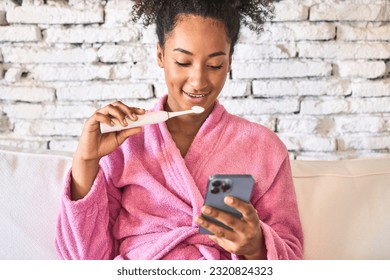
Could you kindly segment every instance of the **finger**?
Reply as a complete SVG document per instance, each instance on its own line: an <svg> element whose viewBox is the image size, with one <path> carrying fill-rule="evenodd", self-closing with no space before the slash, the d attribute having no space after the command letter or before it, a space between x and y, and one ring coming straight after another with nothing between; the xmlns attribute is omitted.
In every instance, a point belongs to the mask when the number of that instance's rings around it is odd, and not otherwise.
<svg viewBox="0 0 390 280"><path fill-rule="evenodd" d="M95 122L104 123L110 126L116 125L115 124L109 116L105 114L99 113L101 112L96 112L93 117L93 119Z"/></svg>
<svg viewBox="0 0 390 280"><path fill-rule="evenodd" d="M196 220L197 223L204 228L215 235L216 237L221 238L227 239L232 241L236 240L236 234L234 231L226 229L210 221L209 221L203 217L198 217Z"/></svg>
<svg viewBox="0 0 390 280"><path fill-rule="evenodd" d="M116 133L117 141L118 145L121 145L127 138L140 132L143 130L142 127L136 127L134 128L127 129L117 132Z"/></svg>
<svg viewBox="0 0 390 280"><path fill-rule="evenodd" d="M227 196L224 198L224 202L229 206L235 209L241 213L243 217L242 220L253 223L258 224L259 222L259 218L256 210L251 203L248 203L235 197L231 196Z"/></svg>
<svg viewBox="0 0 390 280"><path fill-rule="evenodd" d="M235 231L242 228L247 224L240 219L234 216L233 215L209 206L207 205L206 205L202 207L202 213L215 219L219 221L233 229Z"/></svg>
<svg viewBox="0 0 390 280"><path fill-rule="evenodd" d="M110 104L97 111L99 111L101 113L108 115L116 119L122 126L126 127L128 124L126 118L127 113L122 110L123 109L118 106L113 104Z"/></svg>
<svg viewBox="0 0 390 280"><path fill-rule="evenodd" d="M138 119L137 116L137 115L141 115L145 113L145 110L140 108L130 107L119 101L117 101L112 104L112 105L119 108L120 109L125 113L127 117L134 121Z"/></svg>

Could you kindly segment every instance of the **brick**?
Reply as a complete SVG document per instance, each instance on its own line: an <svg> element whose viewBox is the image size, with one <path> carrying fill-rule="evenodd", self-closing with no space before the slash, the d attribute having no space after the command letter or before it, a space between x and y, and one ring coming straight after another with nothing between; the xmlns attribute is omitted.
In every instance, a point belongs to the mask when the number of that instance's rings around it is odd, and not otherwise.
<svg viewBox="0 0 390 280"><path fill-rule="evenodd" d="M27 72L29 71L24 68L20 67L16 67L12 68L12 67L7 70L7 71L4 78L7 82L11 83L20 82L24 73L29 73ZM0 67L1 69L1 65Z"/></svg>
<svg viewBox="0 0 390 280"><path fill-rule="evenodd" d="M158 98L153 98L142 100L142 99L122 98L120 101L130 107L142 108L146 110L152 109L158 101ZM99 108L103 107L118 100L119 99L110 99L112 100L99 101L97 104Z"/></svg>
<svg viewBox="0 0 390 280"><path fill-rule="evenodd" d="M221 97L229 98L236 97L245 97L250 95L250 83L245 81L237 81L227 80L220 94Z"/></svg>
<svg viewBox="0 0 390 280"><path fill-rule="evenodd" d="M16 63L40 63L38 64L47 63L80 63L95 62L98 60L96 51L91 48L84 49L74 48L62 49L51 47L46 47L40 48L36 46L30 46L18 47L7 45L2 48L3 57L5 62Z"/></svg>
<svg viewBox="0 0 390 280"><path fill-rule="evenodd" d="M379 97L375 98L351 98L349 102L350 102L350 112L353 113L386 113L390 112L390 99L387 97Z"/></svg>
<svg viewBox="0 0 390 280"><path fill-rule="evenodd" d="M129 79L131 76L131 70L133 66L133 64L131 63L119 63L121 64L116 64L112 66L111 70L110 79L116 80L121 79Z"/></svg>
<svg viewBox="0 0 390 280"><path fill-rule="evenodd" d="M375 150L390 149L390 135L378 136L374 136L371 134L366 134L362 133L353 135L349 134L348 137L343 137L338 140L338 148L341 150Z"/></svg>
<svg viewBox="0 0 390 280"><path fill-rule="evenodd" d="M131 10L129 9L123 9L109 8L105 8L105 24L108 25L121 25L126 24L132 21Z"/></svg>
<svg viewBox="0 0 390 280"><path fill-rule="evenodd" d="M343 61L338 63L337 64L338 74L342 77L362 78L371 79L382 77L386 74L386 66L385 62L381 61Z"/></svg>
<svg viewBox="0 0 390 280"><path fill-rule="evenodd" d="M20 5L13 0L3 0L1 1L0 2L0 10L3 11L7 11L16 7Z"/></svg>
<svg viewBox="0 0 390 280"><path fill-rule="evenodd" d="M4 113L6 113L8 117L15 119L26 119L30 120L39 119L57 119L61 120L68 119L84 119L88 118L98 109L95 105L75 104L74 103L68 104L34 104L18 103L16 104L11 104L4 107Z"/></svg>
<svg viewBox="0 0 390 280"><path fill-rule="evenodd" d="M288 150L306 151L327 152L336 150L336 143L335 139L329 138L328 137L314 136L303 134L279 133L278 136L286 146Z"/></svg>
<svg viewBox="0 0 390 280"><path fill-rule="evenodd" d="M276 129L276 117L270 116L259 116L247 115L249 116L243 115L244 118L248 120L253 122L258 123L266 127L272 131L275 131Z"/></svg>
<svg viewBox="0 0 390 280"><path fill-rule="evenodd" d="M347 112L349 112L349 103L347 100L339 99L321 100L318 99L314 100L303 100L301 103L301 108L300 113L304 115L324 115L337 114Z"/></svg>
<svg viewBox="0 0 390 280"><path fill-rule="evenodd" d="M131 13L133 4L132 1L122 0L121 1L115 0L114 1L110 0L109 2L108 0L104 10L105 14L105 24L108 25L122 25L127 24L132 21L132 17Z"/></svg>
<svg viewBox="0 0 390 280"><path fill-rule="evenodd" d="M76 139L57 139L57 137L54 137L54 139L52 138L48 143L48 147L50 150L57 151L71 152L72 153L76 151L78 144L78 140Z"/></svg>
<svg viewBox="0 0 390 280"><path fill-rule="evenodd" d="M100 2L107 2L105 1L87 0L65 0L69 6L73 7L71 8L82 9L86 9L100 5ZM109 0L111 1L106 1L109 2L116 2L116 0ZM50 0L55 2L58 0Z"/></svg>
<svg viewBox="0 0 390 280"><path fill-rule="evenodd" d="M68 7L59 7L44 5L46 6L23 6L17 7L7 12L7 21L10 23L19 23L26 24L24 23L39 24L79 24L102 23L104 22L104 14L103 7L99 6L92 9L82 10L73 9Z"/></svg>
<svg viewBox="0 0 390 280"><path fill-rule="evenodd" d="M390 95L390 79L383 79L385 80L371 81L355 82L351 85L352 89L352 95L356 97L385 97Z"/></svg>
<svg viewBox="0 0 390 280"><path fill-rule="evenodd" d="M0 42L37 42L41 40L42 39L41 34L40 28L36 26L3 26L5 27L0 27Z"/></svg>
<svg viewBox="0 0 390 280"><path fill-rule="evenodd" d="M275 80L257 80L253 81L252 85L253 95L261 97L273 97L296 96L318 96L322 95L341 96L345 96L351 94L351 89L350 82L346 80L331 79L327 80L287 80L277 79Z"/></svg>
<svg viewBox="0 0 390 280"><path fill-rule="evenodd" d="M64 121L50 120L44 120L40 119L42 120L28 121L19 120L15 123L14 130L15 135L26 136L32 136L36 135L45 136L60 136L64 135L71 136L78 136L81 134L83 126L83 122L81 121L68 120Z"/></svg>
<svg viewBox="0 0 390 280"><path fill-rule="evenodd" d="M311 21L390 21L390 6L382 4L369 4L337 3L324 3L311 6L310 11L310 17L309 17Z"/></svg>
<svg viewBox="0 0 390 280"><path fill-rule="evenodd" d="M140 98L145 99L153 97L152 87L150 84L134 83L123 83L119 84L109 83L96 83L92 84L87 84L78 86L74 86L62 87L57 89L57 96L58 100L64 101L85 101L106 100L117 99L115 100L128 99L135 99Z"/></svg>
<svg viewBox="0 0 390 280"><path fill-rule="evenodd" d="M55 97L55 89L51 88L35 87L21 87L1 86L0 84L0 100L18 101L29 102L36 102L53 101Z"/></svg>
<svg viewBox="0 0 390 280"><path fill-rule="evenodd" d="M242 99L228 99L220 98L220 102L225 106L228 111L234 114L241 115L262 115L266 114L287 113L296 113L299 109L299 104L298 100L294 99L273 100L248 98Z"/></svg>
<svg viewBox="0 0 390 280"><path fill-rule="evenodd" d="M346 25L341 25L337 27L337 40L354 41L390 41L390 24L388 23L382 26L372 27L367 26L365 27L350 26Z"/></svg>
<svg viewBox="0 0 390 280"><path fill-rule="evenodd" d="M71 66L59 66L43 65L39 65L30 69L32 78L37 81L86 81L98 79L109 79L110 77L112 66L102 65Z"/></svg>
<svg viewBox="0 0 390 280"><path fill-rule="evenodd" d="M23 137L23 136L3 134L4 135L0 135L0 146L7 147L4 149L16 148L24 150L32 150L36 152L38 150L42 150L46 149L46 141L42 139L41 140L37 139L31 139L31 137Z"/></svg>
<svg viewBox="0 0 390 280"><path fill-rule="evenodd" d="M244 62L233 62L232 67L232 74L234 79L238 79L269 78L284 78L307 77L318 77L329 76L332 71L332 67L330 63L313 61L297 61L293 61L273 62L263 61L265 62L253 62L251 61L243 63Z"/></svg>
<svg viewBox="0 0 390 280"><path fill-rule="evenodd" d="M330 161L334 160L334 161L348 158L348 155L340 155L340 153L338 151L337 154L330 152L299 152L295 159L298 160L316 161L319 160L326 160Z"/></svg>
<svg viewBox="0 0 390 280"><path fill-rule="evenodd" d="M100 61L109 63L114 62L139 62L147 59L150 54L149 50L142 46L133 44L119 45L113 45L104 45L99 49L98 54Z"/></svg>
<svg viewBox="0 0 390 280"><path fill-rule="evenodd" d="M334 24L330 23L324 23L292 22L294 23L279 23L265 24L264 31L259 34L249 30L248 28L243 27L240 33L239 42L246 43L264 43L284 41L299 41L303 40L307 41L320 40L330 40L335 38L336 34L336 29Z"/></svg>
<svg viewBox="0 0 390 280"><path fill-rule="evenodd" d="M340 134L351 133L366 132L373 133L377 133L383 130L385 125L385 121L382 117L364 116L334 116L335 130Z"/></svg>
<svg viewBox="0 0 390 280"><path fill-rule="evenodd" d="M136 64L136 66L130 69L132 79L147 80L154 79L162 81L164 80L164 70L161 68L157 66L157 62L153 62L146 60L141 61L141 62Z"/></svg>
<svg viewBox="0 0 390 280"><path fill-rule="evenodd" d="M152 44L154 47L158 41L158 40L156 32L156 28L155 24L151 24L150 26L144 27L139 27L143 29L142 30L141 34L142 34L141 38L141 42L144 44Z"/></svg>
<svg viewBox="0 0 390 280"><path fill-rule="evenodd" d="M105 27L87 27L65 28L50 28L46 29L44 33L45 37L45 41L51 43L86 43L107 42L114 43L125 42L136 42L139 38L139 32L137 28L129 26L131 27L117 27L113 28Z"/></svg>
<svg viewBox="0 0 390 280"><path fill-rule="evenodd" d="M166 84L162 82L157 82L153 84L154 89L154 93L157 98L159 98L167 94L168 92Z"/></svg>
<svg viewBox="0 0 390 280"><path fill-rule="evenodd" d="M301 117L282 116L278 118L279 120L277 124L277 129L278 133L293 133L316 134L317 127L318 127L320 123L320 119L311 117Z"/></svg>
<svg viewBox="0 0 390 280"><path fill-rule="evenodd" d="M287 44L267 45L261 44L263 45L245 44L236 44L234 52L234 60L255 60L267 58L291 58L296 56L297 52L295 44Z"/></svg>
<svg viewBox="0 0 390 280"><path fill-rule="evenodd" d="M308 17L309 7L302 5L298 5L294 3L276 3L274 4L275 10L275 15L273 19L271 20L276 21L300 21L308 19Z"/></svg>
<svg viewBox="0 0 390 280"><path fill-rule="evenodd" d="M299 42L298 47L299 57L303 58L307 58L346 59L390 59L390 49L388 43L374 42L325 42L319 43L303 42Z"/></svg>

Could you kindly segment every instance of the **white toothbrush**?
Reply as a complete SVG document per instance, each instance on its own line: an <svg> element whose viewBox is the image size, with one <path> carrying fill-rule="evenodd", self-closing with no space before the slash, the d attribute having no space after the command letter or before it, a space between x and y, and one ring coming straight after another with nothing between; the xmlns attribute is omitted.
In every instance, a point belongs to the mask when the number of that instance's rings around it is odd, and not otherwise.
<svg viewBox="0 0 390 280"><path fill-rule="evenodd" d="M106 133L116 131L120 131L125 129L137 127L149 124L154 124L167 121L168 119L182 115L194 113L198 114L203 112L205 108L198 106L194 106L189 110L174 112L161 111L149 112L142 115L138 115L138 121L133 121L128 118L125 118L128 124L125 128L120 124L118 120L112 119L115 124L114 126L110 126L101 122L100 125L101 133Z"/></svg>

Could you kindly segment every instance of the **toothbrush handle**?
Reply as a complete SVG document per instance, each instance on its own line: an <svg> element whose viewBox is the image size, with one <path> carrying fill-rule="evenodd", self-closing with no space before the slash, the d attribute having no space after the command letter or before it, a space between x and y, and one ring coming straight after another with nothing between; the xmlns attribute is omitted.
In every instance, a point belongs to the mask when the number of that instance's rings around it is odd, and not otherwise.
<svg viewBox="0 0 390 280"><path fill-rule="evenodd" d="M119 123L116 119L112 119L115 124L115 125L111 127L112 126L106 125L108 124L100 123L101 134L102 133L106 133L115 131L119 131L127 129L141 126L150 124L154 124L166 121L169 117L168 113L165 111L158 111L154 112L150 112L146 113L143 115L138 115L138 119L137 121L133 121L127 118L126 119L128 126L124 127L121 125Z"/></svg>

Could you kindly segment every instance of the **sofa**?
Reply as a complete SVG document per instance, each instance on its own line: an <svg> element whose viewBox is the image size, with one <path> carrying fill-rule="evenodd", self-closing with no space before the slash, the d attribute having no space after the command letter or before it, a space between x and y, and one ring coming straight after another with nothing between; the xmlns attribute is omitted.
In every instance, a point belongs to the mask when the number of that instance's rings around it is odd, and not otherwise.
<svg viewBox="0 0 390 280"><path fill-rule="evenodd" d="M296 160L291 162L299 210L305 237L304 258L308 260L351 260L390 259L390 157L332 161L310 161ZM16 150L5 147L0 150L0 260L35 259L45 260L58 259L54 246L55 225L59 208L65 174L71 164L71 155L66 153L37 152Z"/></svg>

